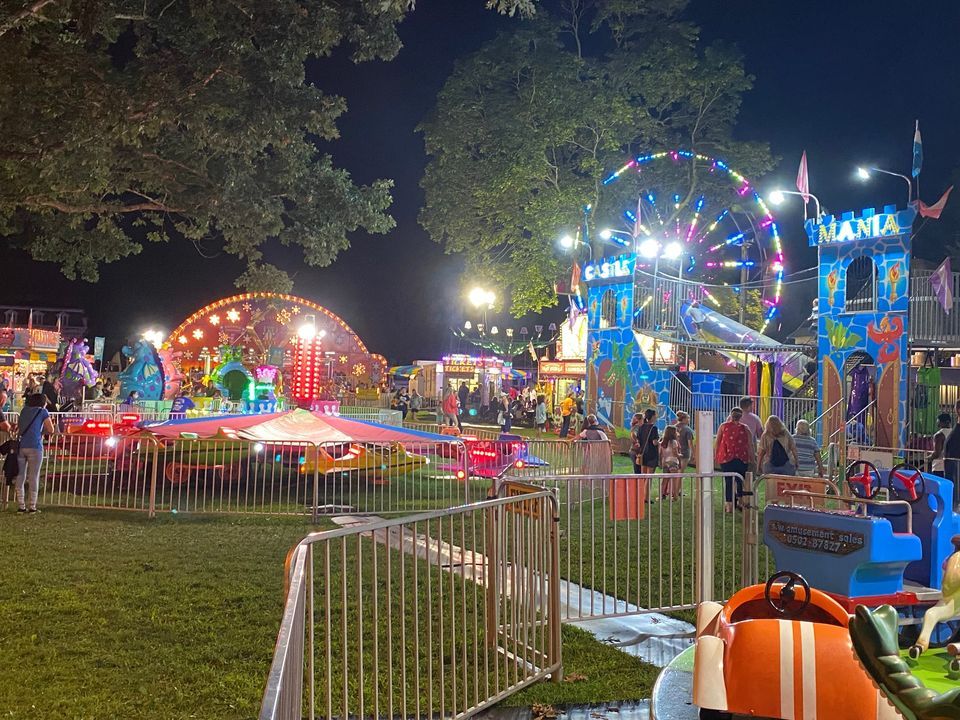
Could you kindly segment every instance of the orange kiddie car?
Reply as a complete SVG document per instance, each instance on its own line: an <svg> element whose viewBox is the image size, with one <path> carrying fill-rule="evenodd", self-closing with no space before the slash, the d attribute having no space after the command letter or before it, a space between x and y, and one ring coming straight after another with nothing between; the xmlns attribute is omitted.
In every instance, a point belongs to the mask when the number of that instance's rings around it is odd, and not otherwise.
<svg viewBox="0 0 960 720"><path fill-rule="evenodd" d="M893 720L900 717L871 682L854 657L848 630L848 615L838 603L822 592L812 589L798 574L781 570L764 585L755 585L740 590L725 604L703 602L698 609L693 688L693 703L701 708L701 718L724 717L720 713L782 719L827 720Z"/></svg>

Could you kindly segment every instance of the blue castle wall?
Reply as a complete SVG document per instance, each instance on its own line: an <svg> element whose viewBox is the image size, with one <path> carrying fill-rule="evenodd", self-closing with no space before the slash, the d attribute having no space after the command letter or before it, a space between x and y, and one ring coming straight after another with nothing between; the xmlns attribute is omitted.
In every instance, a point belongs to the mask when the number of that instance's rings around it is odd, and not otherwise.
<svg viewBox="0 0 960 720"><path fill-rule="evenodd" d="M805 226L811 246L817 246L819 254L818 325L818 349L819 377L818 414L823 415L825 436L841 432L845 421L849 388L843 365L853 352L867 352L875 362L876 427L866 429L871 443L880 447L904 448L907 438L908 320L911 231L915 209L898 210L893 206L886 206L881 213L869 207L856 217L851 211L838 217L826 216L819 223L809 219ZM865 256L871 258L876 268L876 303L874 307L847 306L846 293L849 267L854 260Z"/></svg>

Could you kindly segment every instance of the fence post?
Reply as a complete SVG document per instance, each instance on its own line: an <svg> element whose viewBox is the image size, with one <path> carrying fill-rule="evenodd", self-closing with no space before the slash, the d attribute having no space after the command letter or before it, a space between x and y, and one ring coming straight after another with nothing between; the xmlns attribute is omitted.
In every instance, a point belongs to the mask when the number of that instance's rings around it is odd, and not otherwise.
<svg viewBox="0 0 960 720"><path fill-rule="evenodd" d="M560 607L560 588L559 503L554 489L554 501L549 503L544 502L551 513L549 521L550 566L548 580L548 621L550 638L548 663L552 666L556 665L556 669L552 674L551 679L558 683L563 681L562 650Z"/></svg>
<svg viewBox="0 0 960 720"><path fill-rule="evenodd" d="M713 496L714 466L714 420L712 411L696 411L697 490L695 500L696 504L695 543L695 591L697 603L714 599L714 500Z"/></svg>
<svg viewBox="0 0 960 720"><path fill-rule="evenodd" d="M486 509L487 519L485 530L485 568L484 577L486 589L485 616L485 641L488 648L496 648L498 635L499 609L499 573L498 542L499 534L497 526L497 517L502 508L497 506Z"/></svg>
<svg viewBox="0 0 960 720"><path fill-rule="evenodd" d="M153 449L151 465L151 473L149 499L148 514L148 518L155 518L156 510L155 511L157 483L158 469L160 460L159 455L159 442L154 439L151 442Z"/></svg>
<svg viewBox="0 0 960 720"><path fill-rule="evenodd" d="M742 571L741 588L758 583L758 535L757 530L758 522L759 502L753 473L749 471L744 475L744 496L748 501L743 509Z"/></svg>
<svg viewBox="0 0 960 720"><path fill-rule="evenodd" d="M319 477L320 449L318 445L314 444L314 463L312 497L312 523L316 524L318 522L319 514Z"/></svg>

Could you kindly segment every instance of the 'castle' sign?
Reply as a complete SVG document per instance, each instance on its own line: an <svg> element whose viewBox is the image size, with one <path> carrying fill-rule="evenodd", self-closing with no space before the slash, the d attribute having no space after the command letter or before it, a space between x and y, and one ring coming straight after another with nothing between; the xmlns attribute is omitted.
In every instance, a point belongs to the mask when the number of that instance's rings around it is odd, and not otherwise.
<svg viewBox="0 0 960 720"><path fill-rule="evenodd" d="M852 212L845 213L838 219L831 215L824 217L820 223L809 219L805 225L811 247L900 235L910 231L916 213L913 207L898 211L894 205L884 206L883 212L878 213L872 208L864 209L860 217L855 217Z"/></svg>
<svg viewBox="0 0 960 720"><path fill-rule="evenodd" d="M614 258L606 258L587 264L583 270L583 277L586 282L607 280L632 276L634 271L635 255L624 255Z"/></svg>

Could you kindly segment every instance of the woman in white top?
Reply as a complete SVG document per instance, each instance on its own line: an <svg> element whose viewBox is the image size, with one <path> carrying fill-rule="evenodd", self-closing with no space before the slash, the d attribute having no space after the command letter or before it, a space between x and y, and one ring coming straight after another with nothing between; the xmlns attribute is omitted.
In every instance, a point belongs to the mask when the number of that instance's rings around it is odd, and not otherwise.
<svg viewBox="0 0 960 720"><path fill-rule="evenodd" d="M944 471L944 462L946 442L947 437L952 427L952 419L949 413L941 413L937 419L938 429L933 437L934 441L934 451L929 460L930 471L942 475Z"/></svg>

